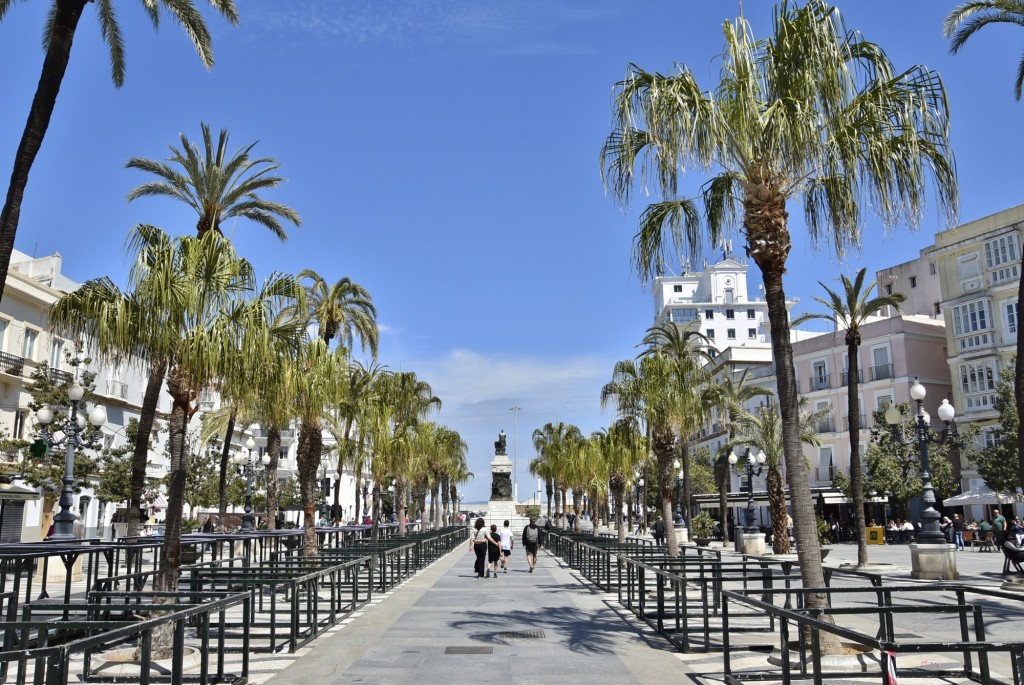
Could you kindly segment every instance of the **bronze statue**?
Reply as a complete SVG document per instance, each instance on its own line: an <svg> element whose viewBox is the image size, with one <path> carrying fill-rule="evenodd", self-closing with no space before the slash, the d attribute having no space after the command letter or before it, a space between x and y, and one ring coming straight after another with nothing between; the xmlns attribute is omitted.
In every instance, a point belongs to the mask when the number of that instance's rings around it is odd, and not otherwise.
<svg viewBox="0 0 1024 685"><path fill-rule="evenodd" d="M507 456L506 449L506 435L504 431L500 431L499 434L499 439L494 443L495 451L495 456L502 455Z"/></svg>

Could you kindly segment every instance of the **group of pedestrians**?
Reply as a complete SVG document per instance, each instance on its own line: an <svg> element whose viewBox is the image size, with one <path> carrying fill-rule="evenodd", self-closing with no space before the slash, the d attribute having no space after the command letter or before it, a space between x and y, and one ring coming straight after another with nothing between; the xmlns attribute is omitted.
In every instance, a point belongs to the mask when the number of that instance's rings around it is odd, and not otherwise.
<svg viewBox="0 0 1024 685"><path fill-rule="evenodd" d="M489 531L483 518L477 518L474 525L474 530L469 549L476 554L474 569L477 578L497 578L500 569L508 574L514 542L509 520L504 521L502 529L499 531L496 524L492 524ZM522 543L525 548L529 573L533 573L535 567L540 535L540 530L534 517L530 517L529 524L523 529Z"/></svg>

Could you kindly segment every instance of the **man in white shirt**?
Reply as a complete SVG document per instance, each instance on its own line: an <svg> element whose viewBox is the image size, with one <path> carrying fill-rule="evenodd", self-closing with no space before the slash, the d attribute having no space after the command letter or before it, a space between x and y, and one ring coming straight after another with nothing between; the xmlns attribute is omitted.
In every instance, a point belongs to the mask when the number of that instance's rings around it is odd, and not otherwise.
<svg viewBox="0 0 1024 685"><path fill-rule="evenodd" d="M914 541L914 535L915 529L914 524L908 520L903 523L902 529L903 533L903 541L906 543L910 543Z"/></svg>
<svg viewBox="0 0 1024 685"><path fill-rule="evenodd" d="M499 534L503 567L506 574L508 573L511 551L514 545L512 534L509 521L505 520L502 528Z"/></svg>

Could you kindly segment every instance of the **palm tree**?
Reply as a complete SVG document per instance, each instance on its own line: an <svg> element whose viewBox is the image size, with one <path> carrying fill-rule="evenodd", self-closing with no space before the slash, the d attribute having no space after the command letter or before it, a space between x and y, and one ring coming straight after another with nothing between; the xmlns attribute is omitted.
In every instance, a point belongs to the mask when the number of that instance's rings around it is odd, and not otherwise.
<svg viewBox="0 0 1024 685"><path fill-rule="evenodd" d="M29 174L47 131L69 61L73 41L80 18L89 0L54 0L49 14L44 39L46 53L41 74L26 124L17 149L11 179L3 208L0 212L0 299L3 293L20 216L20 211ZM155 29L159 23L161 6L170 13L189 37L205 66L210 69L214 62L209 31L193 0L143 0L142 4ZM111 0L101 0L97 5L102 35L110 50L113 84L119 88L123 85L126 70L123 35ZM232 25L237 25L238 17L233 0L208 0ZM0 0L0 21L14 4L17 0Z"/></svg>
<svg viewBox="0 0 1024 685"><path fill-rule="evenodd" d="M773 393L768 389L760 386L746 385L748 370L744 369L737 379L732 372L723 373L709 388L708 401L724 416L728 429L728 440L731 444L735 437L735 419L744 411L748 403L759 397L769 397ZM719 497L720 524L723 536L727 538L728 524L728 515L729 465L727 461L728 450L724 450L715 461L714 468Z"/></svg>
<svg viewBox="0 0 1024 685"><path fill-rule="evenodd" d="M944 34L951 39L950 51L954 54L978 31L986 25L1003 23L1024 26L1024 0L974 0L964 3L954 9L945 20ZM1015 368L1014 392L1017 415L1024 416L1024 364L1017 364ZM1024 486L1024 431L1017 431L1018 483ZM1024 55L1018 64L1014 90L1016 99L1020 101L1024 92ZM1016 359L1024 359L1024 339L1018 331L1016 343ZM1024 301L1024 279L1019 279L1018 288L1018 302ZM1021 272L1024 273L1024 252L1021 256Z"/></svg>
<svg viewBox="0 0 1024 685"><path fill-rule="evenodd" d="M373 363L365 365L359 362L354 362L349 365L347 377L347 389L337 407L338 415L343 425L341 434L338 441L341 452L339 459L339 470L343 463L351 467L354 475L354 500L357 504L356 514L359 514L358 504L362 498L361 487L366 455L365 450L365 437L362 428L371 406L378 401L381 388L381 380L384 376L386 367ZM334 504L340 507L340 491L341 483L339 479L334 495ZM352 437L353 428L358 426L357 438Z"/></svg>
<svg viewBox="0 0 1024 685"><path fill-rule="evenodd" d="M639 467L645 458L647 451L644 438L640 432L636 421L626 416L616 421L608 430L603 441L602 450L609 467L609 486L612 496L619 543L624 542L626 530L622 520L622 513L628 482L631 476Z"/></svg>
<svg viewBox="0 0 1024 685"><path fill-rule="evenodd" d="M355 336L358 335L363 350L369 347L374 359L377 355L379 334L376 318L377 314L370 295L364 288L345 277L330 285L315 271L307 269L299 273L300 280L306 281L309 305L309 316L317 325L320 337L329 345L334 338L340 336L340 342L347 350L352 351Z"/></svg>
<svg viewBox="0 0 1024 685"><path fill-rule="evenodd" d="M613 196L627 203L637 173L656 181L661 198L642 213L634 248L636 267L644 279L659 272L669 254L697 255L703 242L702 215L711 244L739 225L749 254L761 271L768 308L784 439L784 452L804 588L822 588L824 581L807 470L801 455L797 395L783 276L791 247L787 205L800 197L812 243L828 242L841 255L847 246L859 244L868 206L888 225L918 224L930 175L940 204L951 222L958 206L955 167L948 141L948 111L945 91L939 75L919 65L898 73L879 47L845 28L837 9L820 0L809 0L802 6L785 1L775 7L772 36L757 41L745 19L725 23L719 84L712 90L701 89L689 68L668 76L633 68L614 96L615 126L601 151L601 170ZM713 176L701 189L701 203L679 194L680 174L693 165L712 171ZM825 608L826 596L808 596L809 608ZM839 650L838 640L828 637L827 653Z"/></svg>
<svg viewBox="0 0 1024 685"><path fill-rule="evenodd" d="M866 269L861 269L852 282L846 275L841 276L843 286L842 293L837 293L818 281L828 295L827 299L813 298L828 309L828 313L806 314L792 321L794 326L813 319L823 319L833 323L837 331L843 330L847 349L847 408L850 449L850 469L851 489L858 548L858 566L869 564L866 539L864 501L864 479L860 453L859 350L861 342L861 327L885 308L890 307L898 311L900 304L907 298L901 292L869 298L877 284L873 282L864 287Z"/></svg>
<svg viewBox="0 0 1024 685"><path fill-rule="evenodd" d="M203 147L191 142L184 134L180 134L181 150L170 147L172 155L165 163L140 157L132 157L125 166L150 173L163 180L143 183L129 193L128 200L152 196L173 198L189 205L198 215L196 230L199 237L210 231L223 235L222 225L227 220L239 217L247 219L268 229L284 242L287 236L281 224L281 218L297 226L301 225L299 214L288 206L262 198L258 193L276 187L286 180L273 174L280 166L271 158L250 159L249 154L256 143L245 146L228 157L227 146L229 135L225 128L220 131L215 149L209 125L201 123Z"/></svg>
<svg viewBox="0 0 1024 685"><path fill-rule="evenodd" d="M570 451L577 442L582 441L582 434L576 426L562 422L555 424L549 422L539 429L535 429L532 435L532 441L541 461L534 460L530 465L531 473L544 474L550 479L552 485L549 491L549 518L551 494L554 495L554 512L556 516L560 513L565 514L565 478ZM567 519L561 518L562 523Z"/></svg>
<svg viewBox="0 0 1024 685"><path fill-rule="evenodd" d="M730 451L739 443L764 453L768 470L766 481L773 532L773 551L777 554L786 554L790 551L785 492L780 467L784 441L781 423L781 416L776 405L771 403L766 407L762 407L755 414L743 413L736 418L739 428L738 441L725 446ZM802 443L814 446L821 445L816 428L819 421L829 414L831 406L812 413L801 415L800 436ZM801 408L807 403L802 399Z"/></svg>

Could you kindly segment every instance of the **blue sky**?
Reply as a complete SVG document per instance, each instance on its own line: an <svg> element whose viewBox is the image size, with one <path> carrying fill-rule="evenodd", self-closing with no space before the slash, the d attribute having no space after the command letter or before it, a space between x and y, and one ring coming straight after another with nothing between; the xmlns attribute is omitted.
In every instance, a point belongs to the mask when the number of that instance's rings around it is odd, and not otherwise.
<svg viewBox="0 0 1024 685"><path fill-rule="evenodd" d="M207 73L181 31L167 18L155 33L137 2L117 1L127 43L128 70L125 88L113 88L93 4L86 6L54 117L29 181L17 242L17 249L40 256L60 251L67 276L81 281L103 275L124 279L123 240L133 224L150 222L176 234L194 231L194 217L168 200L125 201L126 194L146 177L123 166L132 155L163 159L180 132L199 139L199 122L230 130L233 147L259 140L255 153L276 158L289 182L268 196L298 209L305 223L282 245L261 228L239 222L230 237L263 273L313 268L332 281L346 275L369 289L381 314L381 361L395 369L416 371L445 402L437 420L459 431L468 440L470 468L478 475L466 488L468 500L484 500L489 492L488 464L498 430L507 430L510 456L517 455L520 497L532 493L525 467L533 453L529 434L547 421L571 421L589 433L612 419L599 409L598 394L617 360L630 356L653 316L652 298L630 270L630 245L643 199L624 212L602 192L597 155L611 123L610 94L631 63L668 73L676 62L689 65L707 88L715 83L722 22L740 11L736 0L693 2L657 0L240 0L237 29L208 13L217 64ZM1013 100L1012 84L1024 34L1013 27L989 27L956 57L949 56L940 25L954 3L935 0L838 2L848 24L885 48L898 69L921 63L940 71L949 92L964 222L1020 203L1021 138L1016 134L1024 108ZM40 38L47 2L14 4L0 26L0 90L0 169L7 178L41 66ZM791 228L795 238L786 293L810 305L821 281L865 267L872 271L914 258L944 224L932 210L917 233L871 226L862 251L842 264L805 246L799 207L793 206ZM770 31L769 2L748 0L743 7L758 36ZM511 406L523 407L514 432Z"/></svg>

